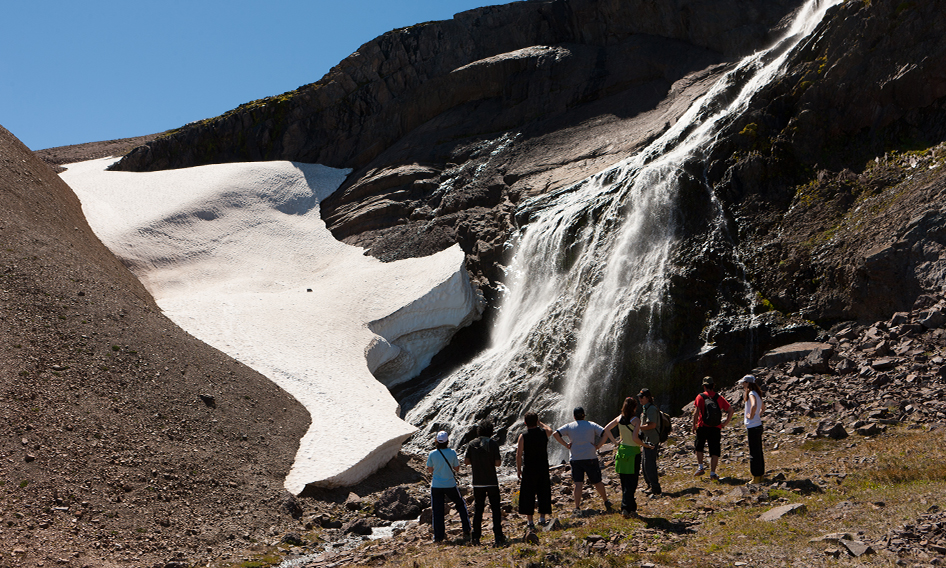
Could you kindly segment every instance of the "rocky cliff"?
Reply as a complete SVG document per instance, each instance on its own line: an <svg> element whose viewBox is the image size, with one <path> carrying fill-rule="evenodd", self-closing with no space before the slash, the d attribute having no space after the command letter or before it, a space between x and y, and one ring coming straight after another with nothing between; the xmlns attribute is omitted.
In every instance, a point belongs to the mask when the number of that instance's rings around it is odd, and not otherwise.
<svg viewBox="0 0 946 568"><path fill-rule="evenodd" d="M708 6L699 2L605 2L585 1L523 2L468 11L448 20L396 30L367 43L318 82L280 96L249 103L222 116L185 127L129 153L116 168L141 171L240 160L287 159L356 169L345 185L325 205L323 217L339 239L367 247L372 255L392 259L428 254L459 241L467 253L474 278L489 293L501 277L497 264L511 225L510 212L522 197L568 184L617 161L677 118L721 63L764 44L798 1L763 2L743 1Z"/></svg>
<svg viewBox="0 0 946 568"><path fill-rule="evenodd" d="M786 75L758 94L750 111L733 124L727 137L714 149L706 165L707 178L728 209L736 254L744 265L761 303L781 312L798 314L825 327L846 320L869 321L908 309L922 292L939 291L946 282L946 183L944 175L946 128L946 23L936 3L880 1L843 3L830 11L818 31L792 55Z"/></svg>
<svg viewBox="0 0 946 568"><path fill-rule="evenodd" d="M335 236L385 260L433 253L458 241L465 252L473 279L493 301L503 279L504 246L516 225L515 212L523 199L561 188L618 162L675 123L686 109L737 57L769 44L801 2L622 2L563 0L523 2L469 11L450 19L396 30L367 43L318 82L280 96L249 103L222 116L184 127L129 153L116 167L129 170L148 170L236 160L289 159L355 169L342 188L323 204L323 217ZM749 112L731 125L712 147L686 167L693 182L681 195L681 247L676 251L671 289L656 331L673 357L671 377L714 371L728 375L752 364L763 349L788 340L810 339L839 321L880 319L911 305L918 295L943 285L942 143L944 136L943 20L934 2L848 1L832 9L817 32L792 54L784 77L758 94ZM716 206L722 206L728 225L722 233L710 226ZM629 345L654 330L628 329ZM629 374L636 371L632 350L621 364Z"/></svg>

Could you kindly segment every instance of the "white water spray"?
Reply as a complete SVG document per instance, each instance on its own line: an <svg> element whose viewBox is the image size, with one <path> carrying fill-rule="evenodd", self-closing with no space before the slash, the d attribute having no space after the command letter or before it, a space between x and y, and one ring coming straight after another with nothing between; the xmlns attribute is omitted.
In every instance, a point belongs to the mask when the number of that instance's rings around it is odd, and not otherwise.
<svg viewBox="0 0 946 568"><path fill-rule="evenodd" d="M628 320L645 325L659 313L668 285L668 268L678 232L677 193L687 175L684 166L710 148L723 128L744 113L753 95L782 72L783 63L795 46L815 29L827 9L841 0L815 0L805 3L785 37L770 48L747 57L730 70L665 133L634 156L617 165L572 186L524 203L517 214L526 221L512 240L516 250L509 271L508 289L492 333L491 347L471 363L443 380L407 414L406 419L424 430L465 429L490 413L519 417L527 411L555 408L560 418L569 419L572 406L599 403L609 396L619 369ZM634 346L634 356L661 364L663 354L659 340L648 337Z"/></svg>

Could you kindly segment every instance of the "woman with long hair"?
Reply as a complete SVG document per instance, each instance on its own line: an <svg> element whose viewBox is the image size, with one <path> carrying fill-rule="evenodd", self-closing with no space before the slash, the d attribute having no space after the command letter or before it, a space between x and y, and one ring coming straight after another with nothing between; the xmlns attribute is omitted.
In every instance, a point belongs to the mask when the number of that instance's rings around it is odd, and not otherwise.
<svg viewBox="0 0 946 568"><path fill-rule="evenodd" d="M640 419L637 415L638 403L635 397L627 397L622 405L621 413L604 427L605 434L597 446L599 447L609 440L615 442L612 432L613 427L618 427L620 441L615 456L615 468L621 480L622 494L621 511L625 519L637 515L636 493L641 467L641 447L652 447L640 440Z"/></svg>
<svg viewBox="0 0 946 568"><path fill-rule="evenodd" d="M765 470L762 439L763 429L761 416L765 409L762 394L753 375L745 375L738 383L744 386L745 415L744 422L747 430L747 434L750 458L750 471L752 478L750 483L757 484L762 483Z"/></svg>

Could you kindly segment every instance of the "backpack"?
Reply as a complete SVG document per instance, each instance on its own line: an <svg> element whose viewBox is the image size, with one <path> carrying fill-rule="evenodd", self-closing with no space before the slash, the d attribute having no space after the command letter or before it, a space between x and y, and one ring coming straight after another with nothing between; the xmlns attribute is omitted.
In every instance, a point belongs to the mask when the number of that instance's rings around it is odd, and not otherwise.
<svg viewBox="0 0 946 568"><path fill-rule="evenodd" d="M659 410L659 420L657 428L660 443L662 444L666 442L672 430L672 423L669 415Z"/></svg>
<svg viewBox="0 0 946 568"><path fill-rule="evenodd" d="M721 425L722 421L722 411L717 401L719 394L715 394L711 397L704 393L699 394L704 400L704 407L702 417L703 425L713 427Z"/></svg>

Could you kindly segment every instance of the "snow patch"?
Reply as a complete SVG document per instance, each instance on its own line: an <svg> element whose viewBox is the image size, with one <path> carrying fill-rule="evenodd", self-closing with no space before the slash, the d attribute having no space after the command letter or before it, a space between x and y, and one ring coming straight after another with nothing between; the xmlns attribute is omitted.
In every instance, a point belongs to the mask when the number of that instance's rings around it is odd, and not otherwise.
<svg viewBox="0 0 946 568"><path fill-rule="evenodd" d="M260 372L298 399L308 410L313 420L300 445L284 487L298 495L307 485L331 487L355 484L386 464L416 428L398 418L398 404L385 388L416 376L459 328L478 317L483 305L468 279L458 245L429 257L384 263L363 254L363 249L337 242L320 219L318 204L343 182L349 171L291 162L236 163L148 173L106 172L112 158L69 165L62 176L80 198L86 216L95 233L143 282L167 316L189 333Z"/></svg>

